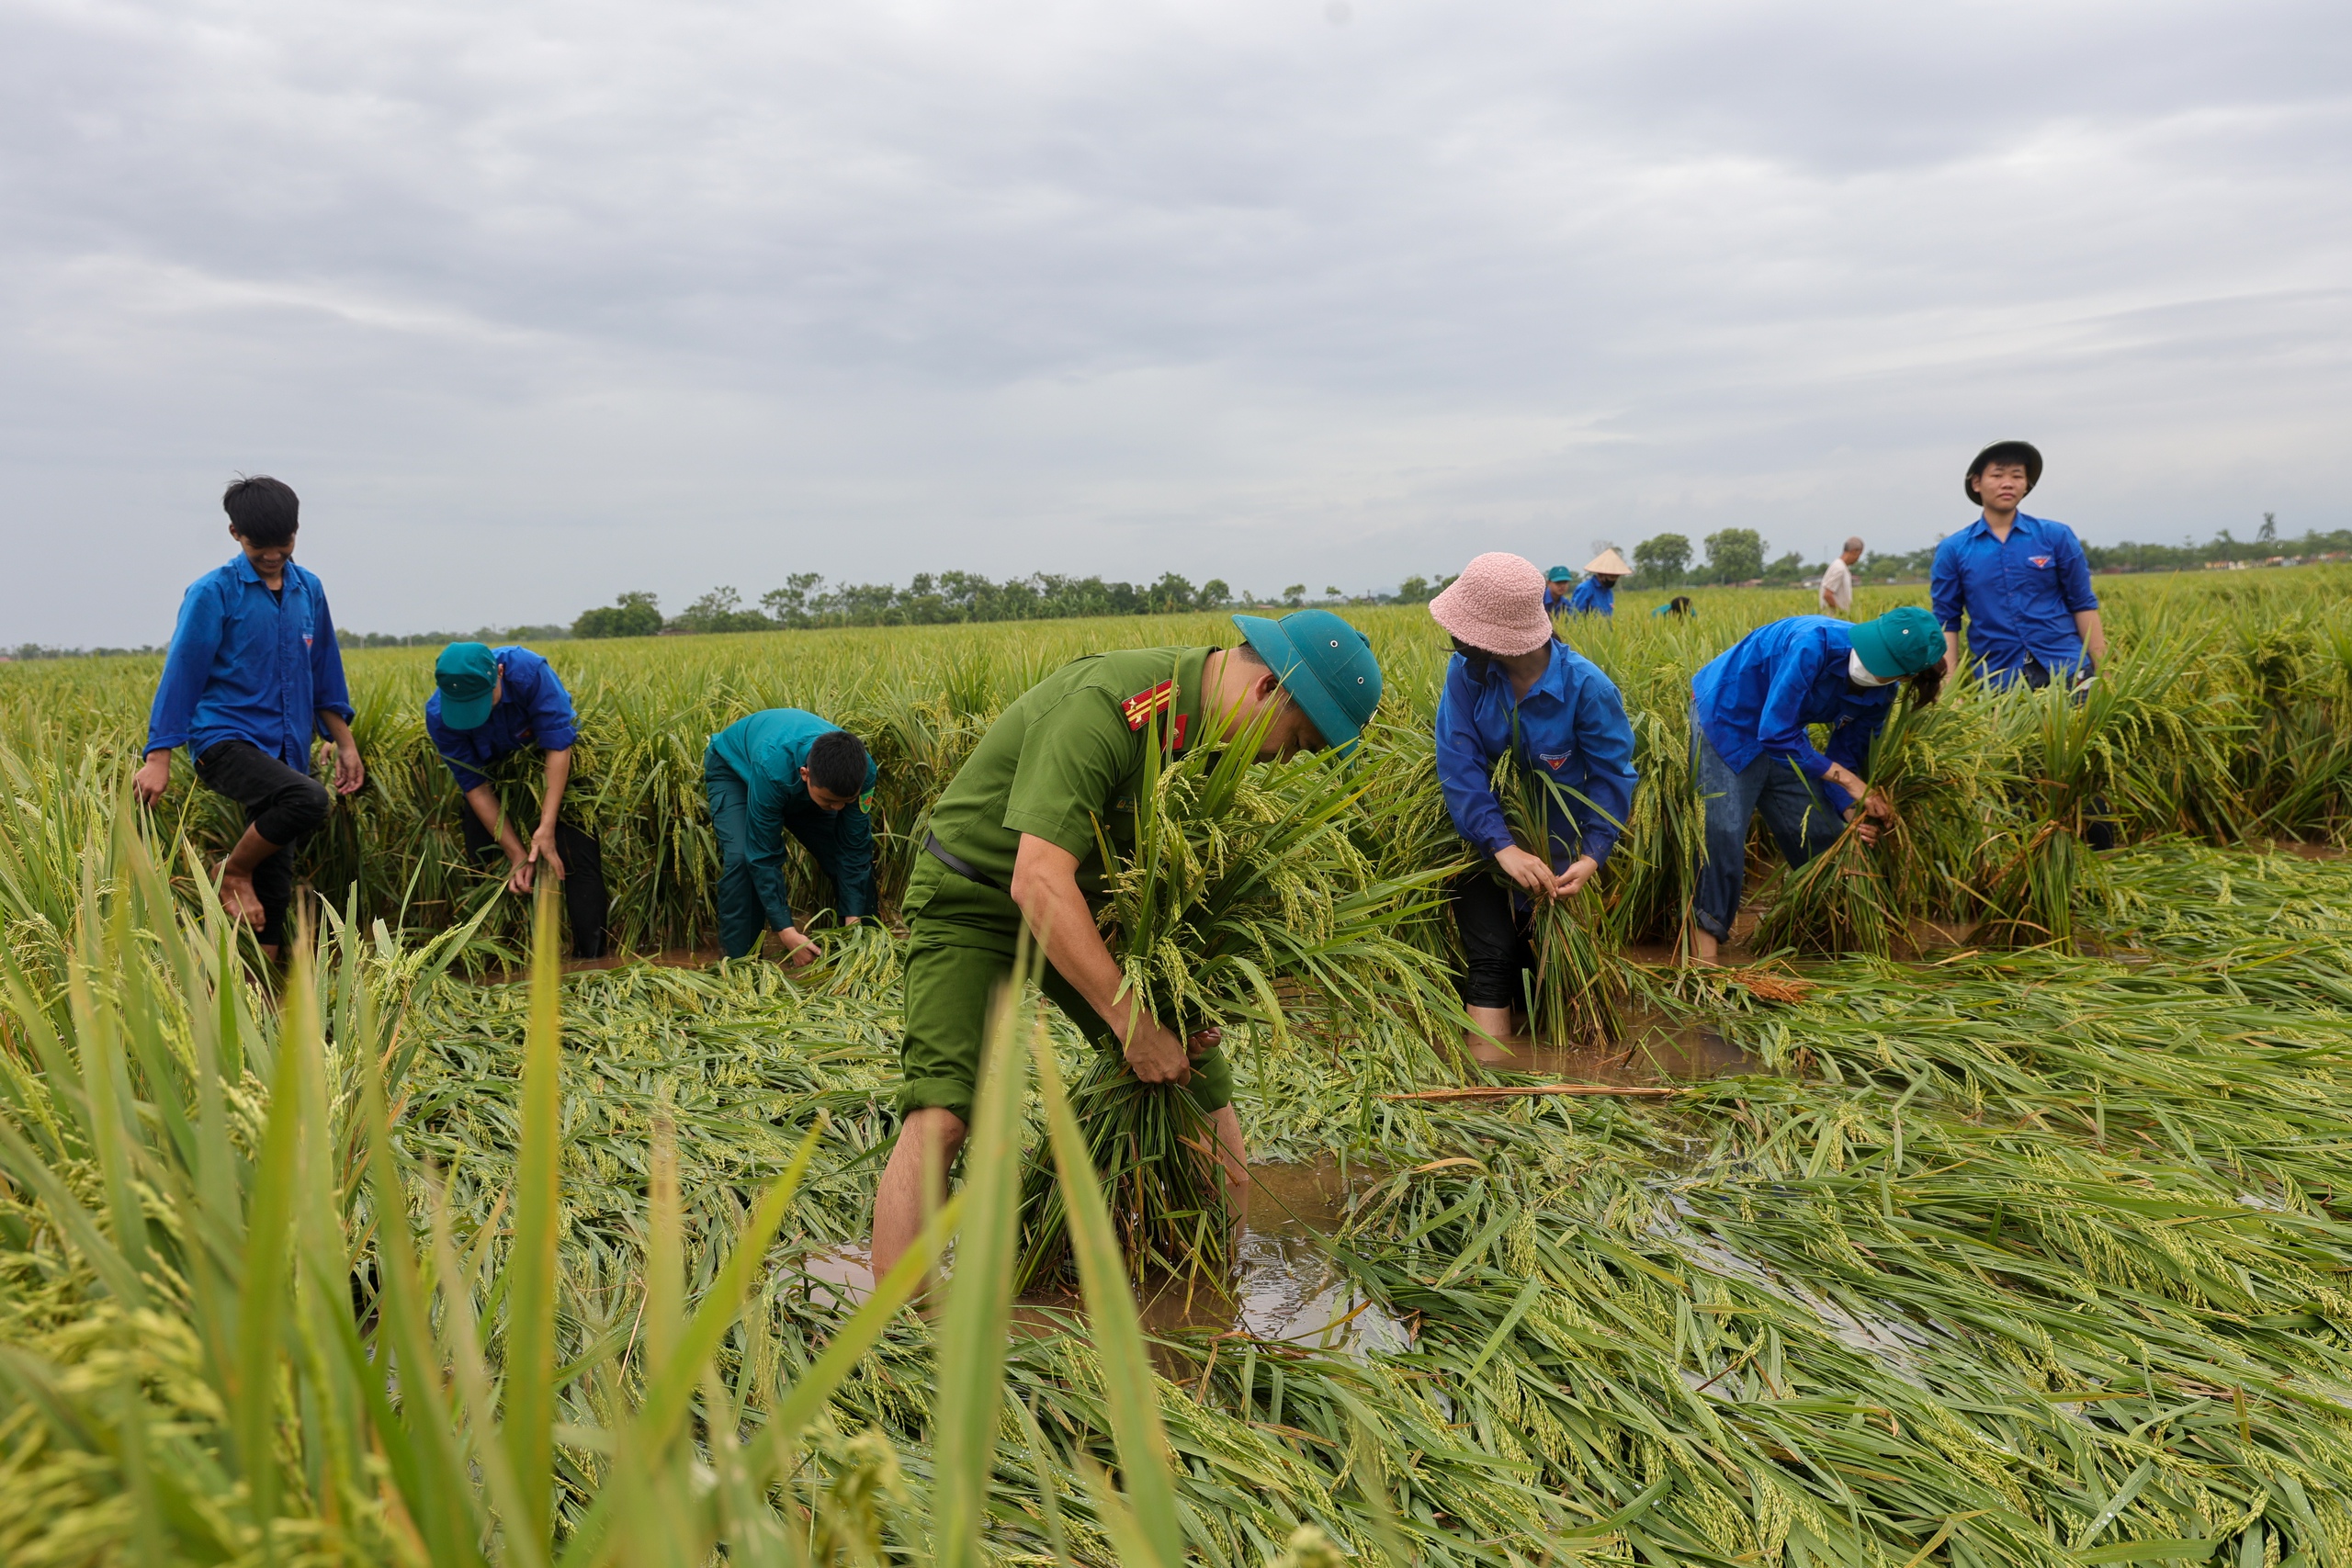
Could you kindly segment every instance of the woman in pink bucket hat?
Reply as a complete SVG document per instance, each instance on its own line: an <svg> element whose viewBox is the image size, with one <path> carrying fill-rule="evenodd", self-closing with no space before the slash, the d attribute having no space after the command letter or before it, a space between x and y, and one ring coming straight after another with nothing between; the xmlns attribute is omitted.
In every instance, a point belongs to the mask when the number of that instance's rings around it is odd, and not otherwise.
<svg viewBox="0 0 2352 1568"><path fill-rule="evenodd" d="M1635 783L1633 734L1617 688L1598 667L1557 639L1544 604L1545 575L1524 558L1498 551L1479 556L1430 604L1431 615L1451 635L1456 651L1447 671L1436 716L1436 767L1450 814L1457 829L1487 861L1457 879L1450 891L1466 964L1460 988L1474 1027L1465 1032L1464 1045L1479 1062L1510 1066L1532 1043L1523 1032L1535 961L1532 940L1533 899L1578 897L1611 852L1630 809ZM1531 852L1514 840L1492 781L1497 763L1504 755L1546 784L1546 853Z"/></svg>

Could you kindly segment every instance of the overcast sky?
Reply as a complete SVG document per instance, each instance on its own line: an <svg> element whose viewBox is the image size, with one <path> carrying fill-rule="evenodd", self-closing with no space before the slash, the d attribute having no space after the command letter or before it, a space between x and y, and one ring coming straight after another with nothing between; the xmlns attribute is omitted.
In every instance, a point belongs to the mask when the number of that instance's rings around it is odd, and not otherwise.
<svg viewBox="0 0 2352 1568"><path fill-rule="evenodd" d="M0 581L0 642L161 642L186 582L230 553L217 494L237 470L276 473L303 496L302 559L323 575L342 626L390 631L558 620L639 587L673 610L717 582L755 597L797 570L868 581L948 568L1376 588L1499 547L1579 565L1597 543L1743 525L1816 559L1849 534L1913 548L1968 520L1960 471L1986 440L2033 438L2051 466L2030 506L2098 542L2352 525L2352 17L2333 4L1578 5L1552 0L1218 0L923 4L0 0L0 457L10 549Z"/></svg>

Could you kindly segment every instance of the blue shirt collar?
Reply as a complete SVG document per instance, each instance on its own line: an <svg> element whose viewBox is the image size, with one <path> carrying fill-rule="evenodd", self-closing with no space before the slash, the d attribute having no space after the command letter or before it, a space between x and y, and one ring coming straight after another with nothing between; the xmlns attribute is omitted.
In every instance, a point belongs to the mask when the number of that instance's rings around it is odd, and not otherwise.
<svg viewBox="0 0 2352 1568"><path fill-rule="evenodd" d="M1551 651L1551 658L1544 671L1528 690L1528 698L1542 691L1563 701L1566 700L1570 660L1567 656L1574 651L1556 637L1547 645ZM1489 660L1486 667L1486 684L1500 681L1507 697L1510 690L1510 676L1498 661Z"/></svg>
<svg viewBox="0 0 2352 1568"><path fill-rule="evenodd" d="M2038 532L2041 525L2041 520L2019 510L2012 527L2012 535L2021 532ZM1962 532L1968 537L1991 537L1991 533L1988 521L1981 514Z"/></svg>

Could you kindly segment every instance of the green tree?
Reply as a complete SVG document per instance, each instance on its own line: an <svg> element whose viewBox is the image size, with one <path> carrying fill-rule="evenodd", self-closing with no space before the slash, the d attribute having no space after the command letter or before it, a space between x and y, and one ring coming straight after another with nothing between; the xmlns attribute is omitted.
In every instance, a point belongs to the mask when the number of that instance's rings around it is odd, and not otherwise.
<svg viewBox="0 0 2352 1568"><path fill-rule="evenodd" d="M1765 542L1755 529L1736 528L1722 530L1707 536L1703 542L1711 580L1720 582L1743 582L1763 576Z"/></svg>
<svg viewBox="0 0 2352 1568"><path fill-rule="evenodd" d="M658 608L658 596L642 591L621 593L614 605L593 608L583 613L572 626L574 637L592 638L653 636L660 632L664 621Z"/></svg>
<svg viewBox="0 0 2352 1568"><path fill-rule="evenodd" d="M1286 605L1292 607L1302 606L1306 586L1303 583L1295 583L1283 590L1282 602Z"/></svg>
<svg viewBox="0 0 2352 1568"><path fill-rule="evenodd" d="M680 629L695 634L766 629L775 625L760 610L743 605L739 592L729 585L716 587L693 603L676 618Z"/></svg>
<svg viewBox="0 0 2352 1568"><path fill-rule="evenodd" d="M1196 603L1201 608L1211 609L1222 607L1232 601L1232 591L1227 583L1220 578L1213 578L1203 583L1198 592Z"/></svg>
<svg viewBox="0 0 2352 1568"><path fill-rule="evenodd" d="M1687 536L1673 532L1654 536L1638 543L1632 553L1637 572L1653 584L1679 581L1684 575L1691 559L1692 547Z"/></svg>
<svg viewBox="0 0 2352 1568"><path fill-rule="evenodd" d="M1404 579L1394 596L1394 603L1404 604L1426 603L1434 593L1428 579L1418 574Z"/></svg>

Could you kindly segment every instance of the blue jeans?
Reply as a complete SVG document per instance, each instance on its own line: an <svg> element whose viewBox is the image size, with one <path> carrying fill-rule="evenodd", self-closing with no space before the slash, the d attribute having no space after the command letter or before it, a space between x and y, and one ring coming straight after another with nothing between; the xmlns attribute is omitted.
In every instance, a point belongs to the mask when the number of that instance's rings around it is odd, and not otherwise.
<svg viewBox="0 0 2352 1568"><path fill-rule="evenodd" d="M1801 866L1831 846L1845 828L1842 814L1832 808L1819 786L1785 757L1760 756L1747 768L1735 773L1706 737L1694 708L1691 717L1692 758L1697 787L1704 807L1704 861L1698 877L1692 914L1698 927L1720 941L1728 938L1743 891L1748 828L1758 810L1790 867Z"/></svg>

